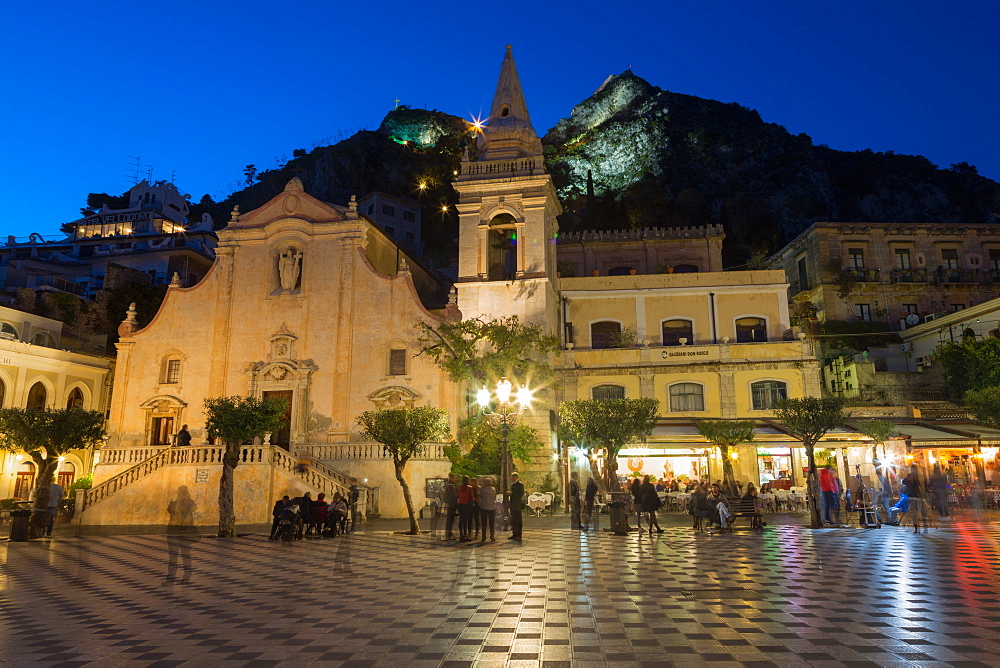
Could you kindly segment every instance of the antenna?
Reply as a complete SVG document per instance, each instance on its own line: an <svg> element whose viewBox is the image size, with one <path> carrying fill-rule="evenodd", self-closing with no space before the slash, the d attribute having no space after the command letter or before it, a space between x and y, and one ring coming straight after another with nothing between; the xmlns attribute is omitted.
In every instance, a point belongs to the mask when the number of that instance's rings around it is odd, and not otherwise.
<svg viewBox="0 0 1000 668"><path fill-rule="evenodd" d="M171 171L170 183L175 185L175 183L176 169L175 169Z"/></svg>
<svg viewBox="0 0 1000 668"><path fill-rule="evenodd" d="M141 153L136 156L129 156L130 159L135 161L134 165L129 165L126 177L132 185L136 185L140 181L141 167Z"/></svg>

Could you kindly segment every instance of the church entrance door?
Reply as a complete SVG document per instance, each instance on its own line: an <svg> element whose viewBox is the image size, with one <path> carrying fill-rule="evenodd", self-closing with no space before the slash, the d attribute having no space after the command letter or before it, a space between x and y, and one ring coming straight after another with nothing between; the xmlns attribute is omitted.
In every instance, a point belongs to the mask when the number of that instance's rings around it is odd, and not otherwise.
<svg viewBox="0 0 1000 668"><path fill-rule="evenodd" d="M289 450L290 438L290 429L292 413L293 390L283 390L281 391L263 391L263 399L281 399L286 401L286 408L281 425L276 431L272 432L270 439L270 444L280 446Z"/></svg>

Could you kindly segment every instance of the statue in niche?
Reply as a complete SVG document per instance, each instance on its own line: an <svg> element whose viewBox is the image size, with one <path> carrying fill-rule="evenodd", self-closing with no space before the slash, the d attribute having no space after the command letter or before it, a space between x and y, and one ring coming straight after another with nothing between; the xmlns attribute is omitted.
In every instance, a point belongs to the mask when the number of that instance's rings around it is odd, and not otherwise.
<svg viewBox="0 0 1000 668"><path fill-rule="evenodd" d="M290 291L295 290L298 286L301 270L302 253L293 248L289 248L286 252L282 253L279 257L279 277L280 285L283 290Z"/></svg>

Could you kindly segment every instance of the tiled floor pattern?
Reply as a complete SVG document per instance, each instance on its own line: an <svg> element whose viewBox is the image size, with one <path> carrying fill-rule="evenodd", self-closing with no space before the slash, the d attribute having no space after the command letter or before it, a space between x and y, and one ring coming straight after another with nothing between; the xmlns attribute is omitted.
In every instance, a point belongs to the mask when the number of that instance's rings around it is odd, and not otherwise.
<svg viewBox="0 0 1000 668"><path fill-rule="evenodd" d="M509 541L463 544L370 531L330 540L275 544L258 535L232 540L203 538L190 546L193 573L189 583L166 583L167 537L150 535L107 536L0 545L0 659L17 664L239 665L276 663L330 665L563 665L576 664L757 666L1000 665L1000 526L958 523L918 535L896 528L811 530L790 526L769 527L764 534L698 535L677 525L656 538L586 534L565 529L531 530L522 546ZM760 592L760 600L726 599L698 600L690 593L741 587Z"/></svg>

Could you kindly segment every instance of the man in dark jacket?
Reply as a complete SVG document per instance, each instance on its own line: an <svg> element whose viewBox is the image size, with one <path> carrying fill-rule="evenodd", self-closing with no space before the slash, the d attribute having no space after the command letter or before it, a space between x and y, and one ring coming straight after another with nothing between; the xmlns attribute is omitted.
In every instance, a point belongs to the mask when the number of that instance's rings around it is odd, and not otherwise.
<svg viewBox="0 0 1000 668"><path fill-rule="evenodd" d="M728 500L725 494L721 490L720 484L712 484L711 491L708 496L709 518L714 524L718 525L722 528L726 528L726 522L719 507L720 502L726 509L728 513Z"/></svg>
<svg viewBox="0 0 1000 668"><path fill-rule="evenodd" d="M290 504L290 497L286 495L275 503L272 512L273 520L271 530L270 539L275 539L282 514L286 506Z"/></svg>
<svg viewBox="0 0 1000 668"><path fill-rule="evenodd" d="M511 482L509 494L510 499L509 504L509 513L512 533L510 539L518 541L522 541L523 519L522 510L524 495L524 485L520 482L518 472L511 474Z"/></svg>

